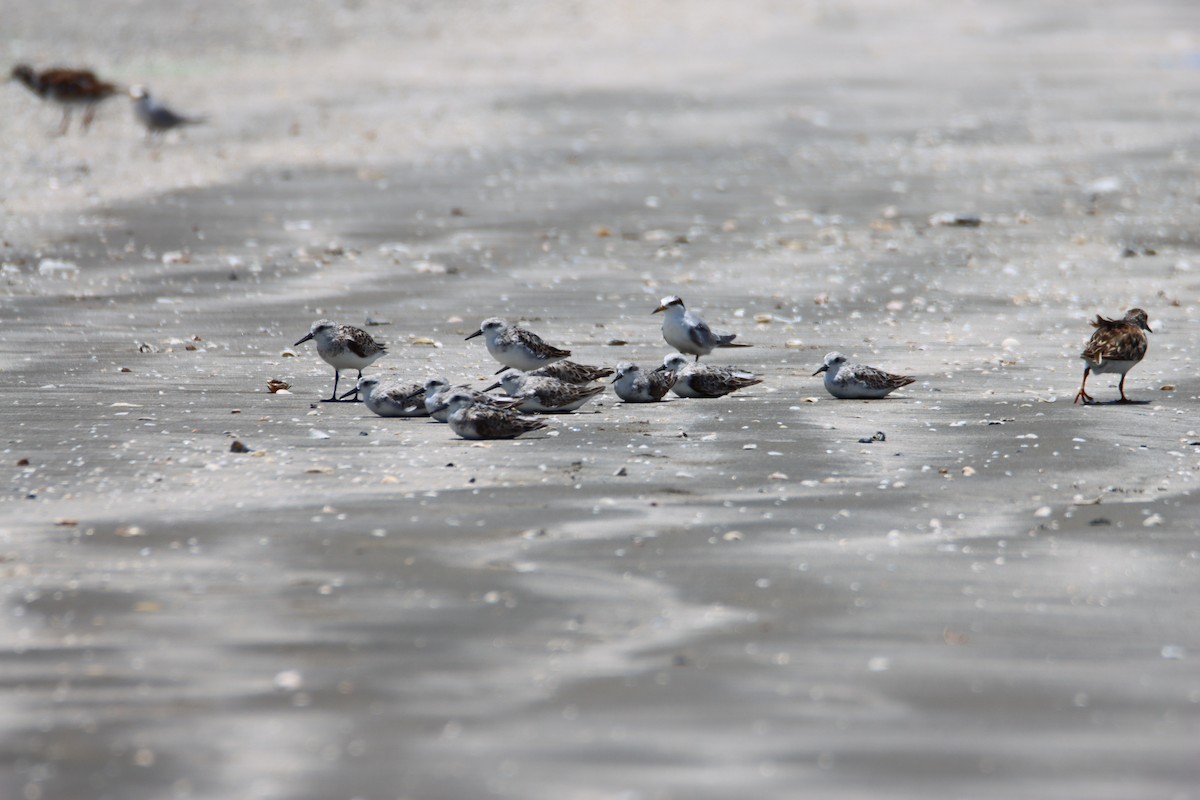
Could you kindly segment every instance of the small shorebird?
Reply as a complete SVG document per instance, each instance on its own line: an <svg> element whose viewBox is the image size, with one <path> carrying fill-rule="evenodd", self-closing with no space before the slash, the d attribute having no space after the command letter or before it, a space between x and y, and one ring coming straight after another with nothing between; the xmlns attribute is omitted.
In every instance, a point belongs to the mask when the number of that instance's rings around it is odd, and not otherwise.
<svg viewBox="0 0 1200 800"><path fill-rule="evenodd" d="M674 373L676 380L671 389L677 396L687 398L717 398L737 390L761 383L763 379L748 371L730 367L706 365L687 362L686 357L679 354L673 354L664 358L663 366L658 370Z"/></svg>
<svg viewBox="0 0 1200 800"><path fill-rule="evenodd" d="M499 318L490 318L483 321L479 329L465 338L469 340L483 334L488 352L498 361L507 367L526 371L533 370L563 359L571 355L570 351L557 348L546 343L537 335L527 330L514 325L509 325L506 320Z"/></svg>
<svg viewBox="0 0 1200 800"><path fill-rule="evenodd" d="M519 402L518 409L524 411L559 413L574 411L596 396L604 392L604 386L580 386L563 382L553 378L533 377L516 370L509 370L502 374L499 382L488 387L483 391L488 391L499 386L503 386L505 393Z"/></svg>
<svg viewBox="0 0 1200 800"><path fill-rule="evenodd" d="M638 365L628 362L622 362L617 365L616 374L612 382L615 392L623 401L633 403L656 402L662 399L676 383L677 377L675 372L660 368L649 372L643 372Z"/></svg>
<svg viewBox="0 0 1200 800"><path fill-rule="evenodd" d="M1076 404L1082 399L1086 405L1095 399L1086 393L1086 382L1090 372L1103 373L1119 373L1121 377L1119 387L1121 404L1131 402L1125 395L1123 388L1127 372L1144 358L1149 344L1145 332L1154 332L1149 328L1147 312L1139 308L1128 309L1123 319L1111 319L1098 315L1091 325L1096 328L1080 356L1086 364L1080 389L1075 398Z"/></svg>
<svg viewBox="0 0 1200 800"><path fill-rule="evenodd" d="M442 402L451 394L456 391L468 394L474 399L477 404L488 405L499 408L512 408L519 404L516 400L505 400L472 390L464 386L454 386L444 379L440 378L432 378L425 382L423 389L425 407L430 416L436 421L442 423L448 422L449 411Z"/></svg>
<svg viewBox="0 0 1200 800"><path fill-rule="evenodd" d="M363 402L370 411L381 417L424 417L430 415L425 406L423 385L418 383L384 383L380 376L373 375L358 379L355 389L343 395L340 399L344 399L357 392L361 392Z"/></svg>
<svg viewBox="0 0 1200 800"><path fill-rule="evenodd" d="M859 364L849 364L845 356L837 352L831 352L826 355L822 365L812 376L825 373L824 386L831 395L840 399L880 399L897 389L915 382L915 378L907 376L892 374L876 368Z"/></svg>
<svg viewBox="0 0 1200 800"><path fill-rule="evenodd" d="M362 378L362 370L386 353L386 347L374 339L365 331L356 327L338 324L322 318L313 324L308 334L296 342L293 346L297 346L309 340L315 339L318 355L335 369L335 380L333 392L330 398L321 402L338 402L337 388L341 369L354 369L358 371L358 378ZM357 395L357 387L350 395Z"/></svg>
<svg viewBox="0 0 1200 800"><path fill-rule="evenodd" d="M708 355L714 348L737 347L748 347L752 345L735 343L736 334L715 332L697 315L686 309L680 297L672 295L661 299L660 304L652 313L665 312L662 327L662 334L665 341L679 352L694 356L697 362L702 355Z"/></svg>
<svg viewBox="0 0 1200 800"><path fill-rule="evenodd" d="M469 392L456 391L451 393L437 409L449 411L448 421L452 430L464 439L505 439L514 438L528 432L546 428L545 422L536 418L523 415L513 410L477 403Z"/></svg>
<svg viewBox="0 0 1200 800"><path fill-rule="evenodd" d="M68 131L73 107L81 105L85 107L82 125L84 132L88 129L94 117L97 104L121 91L117 85L99 80L93 72L81 69L53 68L37 72L29 64L18 64L11 70L11 79L19 81L40 98L56 103L62 107L63 116L58 133L63 136Z"/></svg>
<svg viewBox="0 0 1200 800"><path fill-rule="evenodd" d="M174 128L189 125L200 124L206 121L206 117L187 117L177 113L154 98L145 86L135 84L127 91L132 100L135 117L146 129L148 137L164 133Z"/></svg>
<svg viewBox="0 0 1200 800"><path fill-rule="evenodd" d="M554 378L570 384L584 385L613 374L615 370L605 367L598 367L576 363L571 361L563 360L531 371L527 374L533 377L545 377Z"/></svg>

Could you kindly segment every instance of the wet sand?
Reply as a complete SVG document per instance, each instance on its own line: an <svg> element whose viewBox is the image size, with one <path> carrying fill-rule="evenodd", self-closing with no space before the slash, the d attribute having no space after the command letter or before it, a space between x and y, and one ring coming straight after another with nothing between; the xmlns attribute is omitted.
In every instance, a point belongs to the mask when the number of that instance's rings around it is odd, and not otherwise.
<svg viewBox="0 0 1200 800"><path fill-rule="evenodd" d="M52 33L122 78L143 69L167 100L213 113L214 124L148 148L115 103L86 137L45 138L58 116L9 86L0 98L5 137L0 362L8 390L0 421L8 478L1 498L0 797L29 798L784 798L1189 798L1200 779L1198 468L1195 215L1196 11L1184 2L1097 11L1089 4L946 8L925 4L744 8L697 2L684 13L665 4L312 10L285 26L268 3L250 12L284 30L257 48L233 5L192 23L193 39L170 55L171 18L142 20L155 35L143 51L110 48L128 15L119 5L92 37L19 6L8 61L57 57ZM657 362L666 352L652 308L673 292L755 346L710 357L763 373L765 384L724 399L627 406L608 393L582 413L552 418L552 434L474 444L427 420L374 418L362 406L321 404L333 377L310 345L291 346L320 315L372 327L392 348L373 371L413 380L434 374L489 383L496 366L470 334L485 316L518 318L586 363ZM1140 305L1151 313L1150 353L1125 384L1136 405L1073 406L1088 317ZM885 402L834 401L811 374L829 349L920 379ZM940 211L979 215L978 227L930 225ZM1097 375L1088 386L1103 401L1116 398L1116 380ZM270 378L291 382L291 394L268 393Z"/></svg>

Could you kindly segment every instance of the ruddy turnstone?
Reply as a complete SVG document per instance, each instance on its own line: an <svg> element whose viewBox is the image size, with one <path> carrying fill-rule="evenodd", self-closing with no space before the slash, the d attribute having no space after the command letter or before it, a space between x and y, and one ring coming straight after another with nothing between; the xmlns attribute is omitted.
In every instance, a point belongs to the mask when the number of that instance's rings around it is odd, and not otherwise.
<svg viewBox="0 0 1200 800"><path fill-rule="evenodd" d="M133 102L135 118L146 128L147 136L157 135L181 126L200 124L207 120L203 116L191 117L180 115L153 97L145 86L135 84L127 91Z"/></svg>
<svg viewBox="0 0 1200 800"><path fill-rule="evenodd" d="M677 396L687 398L717 398L737 390L761 383L762 379L751 372L731 367L704 365L687 362L686 357L679 354L672 354L664 359L663 366L658 370L674 373L676 380L671 389Z"/></svg>
<svg viewBox="0 0 1200 800"><path fill-rule="evenodd" d="M597 367L564 360L540 368L529 372L529 376L554 378L564 382L577 385L584 385L613 374L615 370L605 367Z"/></svg>
<svg viewBox="0 0 1200 800"><path fill-rule="evenodd" d="M296 342L293 346L297 346L311 339L315 339L318 355L335 369L335 381L333 393L325 402L338 402L337 388L341 369L354 369L358 371L358 378L362 378L362 370L386 353L386 347L374 339L365 331L353 326L337 324L322 318L313 324L308 334ZM350 395L357 395L357 387Z"/></svg>
<svg viewBox="0 0 1200 800"><path fill-rule="evenodd" d="M639 403L660 401L676 383L677 376L674 371L660 368L649 372L643 372L638 365L628 362L622 362L617 365L615 377L612 382L616 393L624 402Z"/></svg>
<svg viewBox="0 0 1200 800"><path fill-rule="evenodd" d="M423 389L426 409L434 420L441 423L447 423L449 412L443 403L450 393L457 391L471 395L477 404L488 405L500 408L512 408L519 404L514 400L507 401L461 386L454 386L444 379L440 378L432 378L425 383Z"/></svg>
<svg viewBox="0 0 1200 800"><path fill-rule="evenodd" d="M358 392L362 392L362 400L369 410L381 417L424 417L429 415L424 402L424 386L418 383L385 383L379 376L373 375L358 379L355 390L346 393L340 399L344 399Z"/></svg>
<svg viewBox="0 0 1200 800"><path fill-rule="evenodd" d="M502 374L498 383L488 387L484 392L502 385L505 393L519 402L517 410L554 413L562 413L574 411L605 390L603 386L580 386L563 382L555 378L533 377L516 370L509 370Z"/></svg>
<svg viewBox="0 0 1200 800"><path fill-rule="evenodd" d="M59 104L64 112L58 133L62 135L68 132L72 109L80 105L85 107L82 125L84 132L88 129L94 117L97 104L121 91L117 85L99 80L93 72L81 69L53 68L38 72L27 64L18 64L12 69L11 78L20 82L40 98Z"/></svg>
<svg viewBox="0 0 1200 800"><path fill-rule="evenodd" d="M1103 373L1119 373L1121 377L1119 387L1121 404L1131 402L1124 393L1123 386L1127 372L1144 358L1149 343L1144 332L1152 332L1148 325L1148 314L1140 308L1128 309L1123 319L1111 319L1098 315L1091 325L1096 328L1082 352L1081 357L1086 364L1080 389L1075 398L1076 403L1082 399L1086 405L1095 399L1086 393L1086 382L1090 372Z"/></svg>
<svg viewBox="0 0 1200 800"><path fill-rule="evenodd" d="M537 335L527 330L514 325L509 325L506 320L499 318L488 318L481 323L480 329L468 336L467 340L483 335L489 353L498 361L507 367L526 371L533 370L563 359L571 355L570 351L557 348L547 344Z"/></svg>
<svg viewBox="0 0 1200 800"><path fill-rule="evenodd" d="M840 399L876 399L883 398L896 389L914 383L916 379L908 376L892 374L876 368L859 364L849 364L845 356L837 352L831 352L826 355L822 365L812 376L825 373L824 386L831 395Z"/></svg>
<svg viewBox="0 0 1200 800"><path fill-rule="evenodd" d="M665 341L681 353L694 355L697 362L702 355L708 355L715 348L752 346L747 344L735 343L736 334L714 332L699 316L686 309L680 297L672 295L661 299L660 304L652 313L666 312L662 324L662 334Z"/></svg>
<svg viewBox="0 0 1200 800"><path fill-rule="evenodd" d="M477 403L469 392L454 391L439 405L438 410L448 410L448 423L454 432L464 439L505 439L514 438L528 432L546 428L546 423L539 419L523 415L513 410Z"/></svg>

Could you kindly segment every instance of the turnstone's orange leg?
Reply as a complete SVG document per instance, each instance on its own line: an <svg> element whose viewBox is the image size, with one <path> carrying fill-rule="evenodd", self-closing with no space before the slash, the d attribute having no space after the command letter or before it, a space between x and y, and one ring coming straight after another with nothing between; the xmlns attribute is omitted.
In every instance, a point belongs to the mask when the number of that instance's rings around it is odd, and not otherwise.
<svg viewBox="0 0 1200 800"><path fill-rule="evenodd" d="M1085 367L1081 388L1075 398L1074 403L1078 403L1082 399L1086 405L1094 399L1086 393L1086 381L1090 372L1090 367Z"/></svg>
<svg viewBox="0 0 1200 800"><path fill-rule="evenodd" d="M1120 381L1119 385L1119 389L1121 396L1120 403L1128 403L1132 402L1126 396L1123 389L1125 379L1126 375L1123 374Z"/></svg>

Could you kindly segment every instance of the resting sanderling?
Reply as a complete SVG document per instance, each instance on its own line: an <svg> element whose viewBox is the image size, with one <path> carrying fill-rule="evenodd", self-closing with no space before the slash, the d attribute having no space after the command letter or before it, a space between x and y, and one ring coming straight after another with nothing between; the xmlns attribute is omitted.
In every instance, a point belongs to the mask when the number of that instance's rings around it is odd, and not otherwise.
<svg viewBox="0 0 1200 800"><path fill-rule="evenodd" d="M552 378L530 376L515 370L509 370L502 374L499 382L488 387L484 391L503 386L505 393L514 399L520 401L517 407L520 411L537 412L562 413L573 411L604 391L604 386L577 386Z"/></svg>
<svg viewBox="0 0 1200 800"><path fill-rule="evenodd" d="M362 370L386 353L386 347L374 339L365 331L353 326L337 324L323 318L313 324L308 334L296 342L293 346L297 346L311 339L315 339L318 355L335 369L335 382L332 397L322 402L334 402L338 401L337 388L341 369L354 369L358 371L358 378L362 378Z"/></svg>
<svg viewBox="0 0 1200 800"><path fill-rule="evenodd" d="M622 362L617 365L615 377L612 382L616 393L623 401L633 403L655 402L661 400L676 383L677 375L673 370L659 369L644 373L638 365L628 362Z"/></svg>
<svg viewBox="0 0 1200 800"><path fill-rule="evenodd" d="M614 370L610 368L586 365L564 360L528 372L529 376L554 378L567 383L578 385L584 385L613 374Z"/></svg>
<svg viewBox="0 0 1200 800"><path fill-rule="evenodd" d="M450 393L439 407L449 412L448 421L452 430L464 439L501 439L514 438L524 433L548 427L543 421L533 417L525 416L513 410L477 403L469 392L454 391Z"/></svg>
<svg viewBox="0 0 1200 800"><path fill-rule="evenodd" d="M662 327L662 334L665 341L681 353L694 355L697 362L702 355L708 355L713 349L721 347L750 347L746 344L734 343L736 334L714 332L700 317L685 308L682 300L677 296L671 295L661 299L659 307L652 313L665 312Z"/></svg>
<svg viewBox="0 0 1200 800"><path fill-rule="evenodd" d="M912 377L888 373L876 368L859 364L849 364L845 356L837 352L831 352L826 355L822 365L813 375L825 373L824 386L830 394L839 399L876 399L883 398L896 389L914 383L916 379Z"/></svg>
<svg viewBox="0 0 1200 800"><path fill-rule="evenodd" d="M362 392L362 400L370 411L382 417L421 417L428 416L424 403L424 392L423 385L418 383L386 383L377 375L361 377L357 382L356 389L343 395L341 399L348 397L356 391Z"/></svg>
<svg viewBox="0 0 1200 800"><path fill-rule="evenodd" d="M677 379L671 389L678 397L693 398L717 398L743 388L762 383L762 378L748 371L732 367L705 365L687 362L686 357L679 354L673 354L664 358L664 363L660 370L674 373Z"/></svg>
<svg viewBox="0 0 1200 800"><path fill-rule="evenodd" d="M467 340L483 334L488 352L498 361L508 367L525 371L539 368L570 356L570 351L557 348L546 343L537 335L527 330L514 325L510 325L502 318L489 318L481 323L480 329L468 336Z"/></svg>
<svg viewBox="0 0 1200 800"><path fill-rule="evenodd" d="M1143 359L1148 347L1148 341L1144 332L1154 332L1149 328L1147 313L1138 307L1127 311L1123 319L1117 320L1098 315L1091 325L1096 328L1080 356L1086 363L1081 388L1075 398L1075 402L1083 400L1086 405L1095 399L1085 391L1087 378L1090 372L1103 373L1119 373L1121 377L1119 387L1122 403L1130 402L1123 390L1124 381L1128 371Z"/></svg>
<svg viewBox="0 0 1200 800"><path fill-rule="evenodd" d="M423 388L426 409L434 420L441 423L448 422L449 411L442 402L454 391L463 392L472 396L476 403L501 408L509 408L517 405L517 401L507 401L479 392L470 389L464 386L454 386L444 379L440 378L432 378L426 382Z"/></svg>

